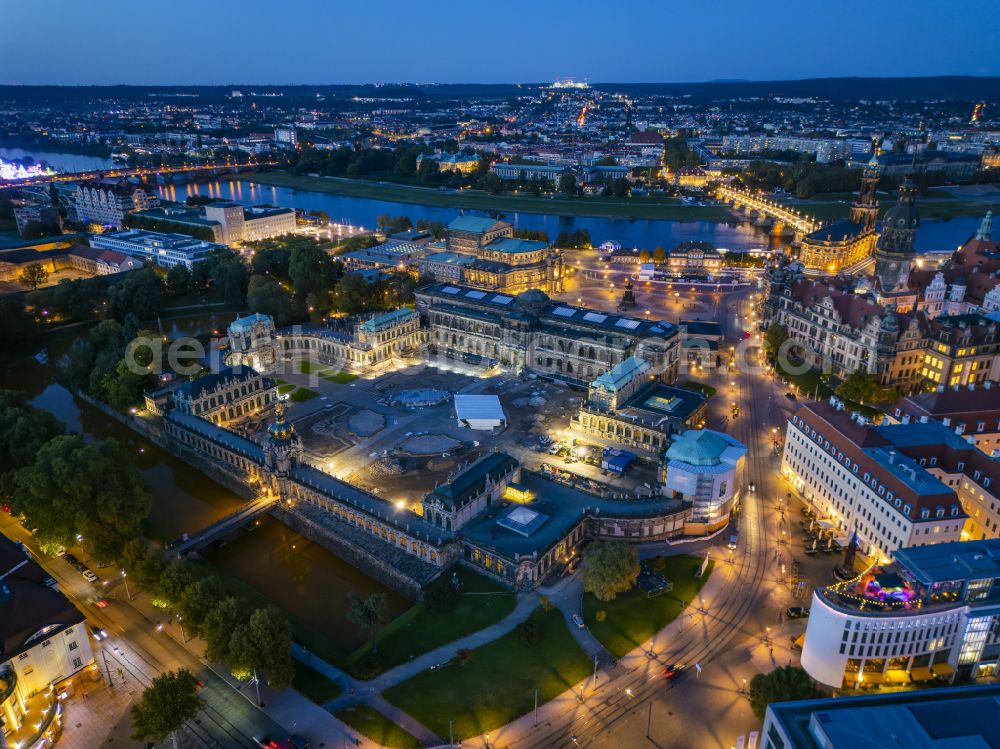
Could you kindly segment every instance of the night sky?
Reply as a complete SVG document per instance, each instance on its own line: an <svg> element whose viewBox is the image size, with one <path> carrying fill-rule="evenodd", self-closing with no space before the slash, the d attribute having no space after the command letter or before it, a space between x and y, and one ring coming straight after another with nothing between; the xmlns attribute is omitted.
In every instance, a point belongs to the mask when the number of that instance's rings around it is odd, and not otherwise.
<svg viewBox="0 0 1000 749"><path fill-rule="evenodd" d="M1000 11L996 0L921 0L877 2L849 0L694 0L633 0L627 3L592 0L425 0L421 2L389 0L61 0L47 2L0 0L0 84L302 84L388 82L546 82L565 76L595 82L690 82L720 79L771 80L839 76L1000 75Z"/></svg>

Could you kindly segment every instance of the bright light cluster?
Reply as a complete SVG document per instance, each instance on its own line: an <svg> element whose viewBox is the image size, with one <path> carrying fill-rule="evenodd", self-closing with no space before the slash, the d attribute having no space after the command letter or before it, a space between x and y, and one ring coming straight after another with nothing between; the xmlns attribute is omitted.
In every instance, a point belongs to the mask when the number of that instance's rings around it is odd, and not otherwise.
<svg viewBox="0 0 1000 749"><path fill-rule="evenodd" d="M39 164L34 164L26 165L14 162L8 162L0 158L0 180L7 180L12 181L28 179L56 174L55 170L45 165Z"/></svg>

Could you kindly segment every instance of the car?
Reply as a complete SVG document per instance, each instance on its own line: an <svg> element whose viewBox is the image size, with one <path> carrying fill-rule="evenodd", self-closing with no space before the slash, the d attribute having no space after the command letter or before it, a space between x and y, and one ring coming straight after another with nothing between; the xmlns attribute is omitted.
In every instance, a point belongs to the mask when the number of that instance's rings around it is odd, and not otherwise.
<svg viewBox="0 0 1000 749"><path fill-rule="evenodd" d="M662 673L662 677L668 680L673 678L679 674L684 668L682 664L672 664L663 668Z"/></svg>
<svg viewBox="0 0 1000 749"><path fill-rule="evenodd" d="M108 635L107 635L106 631L95 626L91 625L90 628L92 635L96 641L100 641L106 639Z"/></svg>
<svg viewBox="0 0 1000 749"><path fill-rule="evenodd" d="M734 550L736 549L738 540L738 534L735 533L730 535L727 546L729 549Z"/></svg>
<svg viewBox="0 0 1000 749"><path fill-rule="evenodd" d="M755 493L756 489L755 484L754 482L749 482L749 489L750 493Z"/></svg>
<svg viewBox="0 0 1000 749"><path fill-rule="evenodd" d="M79 560L72 554L67 553L62 556L68 563L74 566L80 564Z"/></svg>
<svg viewBox="0 0 1000 749"><path fill-rule="evenodd" d="M579 614L574 613L572 616L572 619L575 625L580 629L585 628L585 624L582 618Z"/></svg>
<svg viewBox="0 0 1000 749"><path fill-rule="evenodd" d="M797 619L807 617L809 616L809 610L800 606L796 606L794 607L790 607L785 611L787 619Z"/></svg>
<svg viewBox="0 0 1000 749"><path fill-rule="evenodd" d="M254 741L257 745L266 749L293 749L290 743L275 740L265 735L258 737L254 737Z"/></svg>
<svg viewBox="0 0 1000 749"><path fill-rule="evenodd" d="M792 401L796 401L797 400L797 396L793 393L789 392L785 392L785 397Z"/></svg>
<svg viewBox="0 0 1000 749"><path fill-rule="evenodd" d="M82 577L90 583L94 583L98 581L98 576L90 570L85 568L81 573Z"/></svg>
<svg viewBox="0 0 1000 749"><path fill-rule="evenodd" d="M94 605L99 608L104 608L108 606L108 601L104 598L99 597L95 597L93 601Z"/></svg>

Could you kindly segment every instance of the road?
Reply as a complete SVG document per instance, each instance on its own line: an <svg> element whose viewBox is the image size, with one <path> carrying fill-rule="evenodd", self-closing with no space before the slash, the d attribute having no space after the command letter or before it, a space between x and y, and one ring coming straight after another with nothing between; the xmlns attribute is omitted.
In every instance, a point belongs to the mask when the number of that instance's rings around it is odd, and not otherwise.
<svg viewBox="0 0 1000 749"><path fill-rule="evenodd" d="M288 732L227 684L201 659L177 641L182 636L157 627L162 623L150 618L129 601L119 576L115 575L106 595L109 605L100 609L91 602L100 589L90 585L65 560L48 558L41 554L30 535L15 521L5 514L0 514L0 531L9 538L25 542L42 565L57 582L60 590L84 613L89 623L107 631L110 637L94 647L96 661L107 679L119 686L124 682L144 688L160 673L184 667L205 683L199 694L205 706L198 717L187 724L184 737L186 746L197 747L249 748L256 746L251 737L256 735L287 736ZM108 570L94 570L103 579L109 579ZM133 589L130 593L138 598L138 592ZM166 630L179 629L174 625ZM122 733L120 726L115 732Z"/></svg>
<svg viewBox="0 0 1000 749"><path fill-rule="evenodd" d="M728 533L714 543L713 556L717 561L703 601L691 604L669 641L654 649L656 658L604 665L608 680L581 704L568 704L535 727L520 720L518 730L502 730L491 745L521 749L529 747L610 747L650 745L664 747L730 747L737 732L759 727L736 688L721 690L712 678L712 670L735 652L745 654L748 643L772 642L782 626L783 610L794 602L782 581L790 559L781 542L788 527L780 508L785 493L776 470L772 429L780 429L793 404L784 397L784 391L765 374L743 367L731 372L722 371L705 379L719 389L711 408L708 425L731 433L748 446L746 478L756 486L756 493L744 492L737 551L731 556L723 546ZM728 340L724 352L742 340L744 330L754 330L756 304L752 290L725 295L705 294L683 301L688 310L703 310L703 319L718 319ZM576 284L563 298L579 294L585 303L608 308L608 299L617 297L607 284L623 281L625 269L611 269L608 280ZM651 309L651 316L677 319L677 302L668 297L657 303L651 294L644 294L638 309ZM672 662L686 666L680 676L665 682L661 669ZM748 348L750 362L757 361L757 339ZM738 418L731 418L733 402L742 408ZM654 740L646 739L647 725ZM773 659L774 647L767 645Z"/></svg>

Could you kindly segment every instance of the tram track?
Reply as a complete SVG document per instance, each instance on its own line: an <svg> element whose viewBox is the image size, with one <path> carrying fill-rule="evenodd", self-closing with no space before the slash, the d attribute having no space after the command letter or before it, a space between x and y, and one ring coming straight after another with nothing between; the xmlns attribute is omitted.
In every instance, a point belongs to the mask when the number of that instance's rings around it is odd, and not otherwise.
<svg viewBox="0 0 1000 749"><path fill-rule="evenodd" d="M754 399L752 374L745 372L736 375L744 411L738 436L748 447L746 479L759 488L759 492L747 492L740 517L742 550L738 561L734 560L727 586L729 593L717 612L706 610L700 612L704 626L700 631L693 621L683 629L684 635L665 655L656 657L659 664L681 663L686 667L681 678L664 682L659 667L612 678L602 702L583 716L576 716L545 729L532 731L523 741L516 741L510 746L555 747L585 746L661 694L689 681L695 664L704 666L726 651L737 634L752 636L745 628L750 615L759 602L762 586L767 576L768 556L765 496L772 485L769 454L762 450L754 434L754 426L763 417ZM742 305L749 307L749 300L743 299Z"/></svg>

